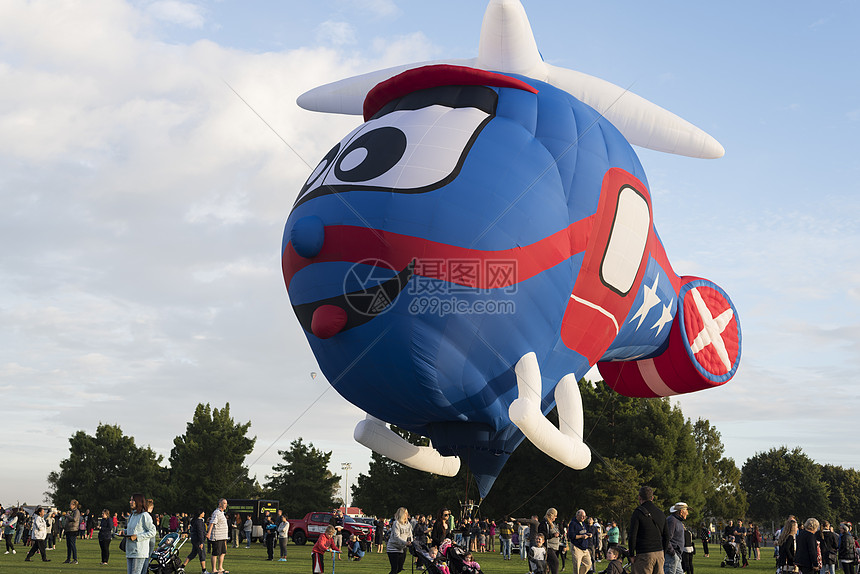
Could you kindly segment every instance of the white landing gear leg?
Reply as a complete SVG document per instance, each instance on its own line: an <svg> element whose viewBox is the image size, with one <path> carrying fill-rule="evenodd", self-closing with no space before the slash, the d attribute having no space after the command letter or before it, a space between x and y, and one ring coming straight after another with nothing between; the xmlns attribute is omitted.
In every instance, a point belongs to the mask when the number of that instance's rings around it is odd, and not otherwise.
<svg viewBox="0 0 860 574"><path fill-rule="evenodd" d="M366 418L358 423L354 431L354 439L359 443L382 455L412 468L444 476L455 476L460 469L460 459L455 456L443 456L433 448L428 446L418 446L411 444L391 430L387 426L383 421L368 414Z"/></svg>
<svg viewBox="0 0 860 574"><path fill-rule="evenodd" d="M531 352L523 356L518 362L515 368L518 386L518 398L509 406L509 415L511 420L535 446L552 458L567 466L578 470L587 467L591 460L591 454L583 439L583 429L584 425L582 401L575 376L571 373L562 378L555 390L555 398L558 409L560 429L555 427L541 412L541 397L542 385L540 371L535 353Z"/></svg>

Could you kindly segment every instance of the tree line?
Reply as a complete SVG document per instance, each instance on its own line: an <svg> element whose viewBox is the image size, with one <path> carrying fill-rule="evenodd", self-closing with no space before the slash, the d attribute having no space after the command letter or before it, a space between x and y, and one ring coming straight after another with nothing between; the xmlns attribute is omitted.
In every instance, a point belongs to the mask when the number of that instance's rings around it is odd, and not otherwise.
<svg viewBox="0 0 860 574"><path fill-rule="evenodd" d="M561 516L570 517L580 508L608 520L625 521L637 504L637 491L642 484L654 487L659 504L666 507L683 499L702 516L744 516L747 508L746 496L740 486L740 472L732 459L724 456L719 432L704 419L693 422L683 416L680 407L665 399L645 399L625 397L614 392L602 382L592 383L583 379L579 383L585 417L585 441L592 451L592 463L584 471L573 470L548 457L525 440L511 456L486 499L480 502L482 514L495 517L542 514L548 508L555 507ZM359 475L352 499L368 513L387 515L405 500L414 508L432 509L439 494L443 493L447 505L456 507L459 501L478 500L477 490L465 464L454 478L428 476L373 453L368 475ZM424 440L401 431L404 437L418 445ZM555 423L558 418L553 410L548 417Z"/></svg>
<svg viewBox="0 0 860 574"><path fill-rule="evenodd" d="M690 504L692 521L743 517L759 521L781 521L789 514L830 520L860 522L860 472L850 468L816 463L799 449L780 446L754 455L739 468L733 459L725 456L720 434L705 418L692 421L667 399L645 399L620 396L602 382L579 381L585 415L585 440L594 454L591 466L577 472L549 458L525 440L511 456L487 498L480 502L482 515L495 517L541 514L552 506L563 516L573 516L577 508L586 508L589 514L624 524L636 505L636 492L643 483L653 486L658 505L666 508L680 499ZM59 507L76 497L84 507L124 509L130 491L142 491L157 500L162 510L190 511L211 506L220 498L274 498L289 517L299 517L311 511L329 509L341 503L337 493L340 477L329 470L332 452L323 452L300 438L278 452L283 461L275 465L263 484L249 477L245 461L257 440L246 436L251 423L236 423L229 414L229 402L222 410L199 404L183 435L176 437L166 467L150 447L139 447L115 425L99 424L94 437L78 430L70 439L70 457L60 462L60 470L49 474L49 498ZM371 515L388 516L405 504L412 512L435 513L442 506L456 509L465 500L478 501L477 488L465 464L454 478L423 473L373 453L367 473L361 473L352 489L352 503ZM428 444L427 439L394 429L414 444Z"/></svg>
<svg viewBox="0 0 860 574"><path fill-rule="evenodd" d="M212 509L219 498L277 498L288 516L303 515L312 509L330 509L334 504L334 493L341 478L326 470L332 453L324 453L298 439L292 442L289 451L278 451L285 463L274 466L264 485L250 477L245 461L254 448L256 438L247 437L251 422L239 423L232 419L228 402L223 409L213 408L208 404L198 404L184 434L175 437L167 463L149 447L137 446L133 437L125 436L118 425L99 423L94 436L79 430L70 437L69 457L59 463L59 470L49 473L46 498L59 508L65 508L71 499L77 499L82 508L117 511L126 510L130 493L139 491L156 500L156 512L194 512L197 508Z"/></svg>
<svg viewBox="0 0 860 574"><path fill-rule="evenodd" d="M581 507L593 515L625 525L637 503L637 489L645 483L655 488L655 502L665 509L681 499L691 506L691 522L742 518L780 523L790 514L829 520L833 524L843 521L860 522L860 470L827 464L817 464L799 449L780 446L755 454L739 468L733 459L725 456L720 432L705 419L686 419L678 405L665 398L646 399L625 397L612 391L604 382L579 381L585 416L585 441L593 452L592 464L582 471L572 470L549 458L526 440L513 453L480 509L486 517L542 515L548 507L557 508L560 516L571 517ZM448 478L422 473L373 453L368 474L360 474L352 491L354 504L370 514L387 516L404 503L417 512L433 512L443 505L456 509L461 501L478 500L477 489L464 464L456 477ZM395 429L413 444L428 444L426 439ZM548 417L557 423L554 411Z"/></svg>

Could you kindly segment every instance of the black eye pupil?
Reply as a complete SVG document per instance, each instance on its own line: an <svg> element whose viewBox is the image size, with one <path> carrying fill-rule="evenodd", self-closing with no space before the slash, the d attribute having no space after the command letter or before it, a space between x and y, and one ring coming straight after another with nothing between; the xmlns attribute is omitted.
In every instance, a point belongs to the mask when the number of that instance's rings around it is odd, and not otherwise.
<svg viewBox="0 0 860 574"><path fill-rule="evenodd" d="M299 193L299 198L309 189L315 185L322 175L326 172L328 167L337 155L340 149L340 143L337 143L326 155L320 162L308 179L302 188Z"/></svg>
<svg viewBox="0 0 860 574"><path fill-rule="evenodd" d="M399 128L387 126L375 129L359 136L340 155L334 167L336 177L341 181L352 183L368 181L384 174L397 164L405 152L407 145L407 137Z"/></svg>

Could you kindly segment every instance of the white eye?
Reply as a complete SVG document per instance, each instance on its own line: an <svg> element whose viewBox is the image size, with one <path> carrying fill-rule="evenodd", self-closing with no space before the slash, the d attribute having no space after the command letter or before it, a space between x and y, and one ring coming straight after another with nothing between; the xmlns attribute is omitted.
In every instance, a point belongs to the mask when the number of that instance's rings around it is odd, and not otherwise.
<svg viewBox="0 0 860 574"><path fill-rule="evenodd" d="M367 122L355 130L330 151L309 178L296 201L296 205L319 195L358 190L370 190L409 193L429 191L446 183L457 174L476 135L492 116L486 112L473 107L454 108L436 104L415 110L398 110Z"/></svg>

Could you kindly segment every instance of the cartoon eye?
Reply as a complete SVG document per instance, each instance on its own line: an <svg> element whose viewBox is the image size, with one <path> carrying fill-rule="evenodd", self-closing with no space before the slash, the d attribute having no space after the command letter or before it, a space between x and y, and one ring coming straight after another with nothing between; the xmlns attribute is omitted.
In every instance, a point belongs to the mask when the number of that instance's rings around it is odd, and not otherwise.
<svg viewBox="0 0 860 574"><path fill-rule="evenodd" d="M400 193L420 193L441 187L457 175L476 136L492 116L485 111L471 107L453 108L437 104L417 109L397 110L367 122L352 132L326 155L308 179L296 202L296 206L315 197L332 193L364 190Z"/></svg>
<svg viewBox="0 0 860 574"><path fill-rule="evenodd" d="M308 178L306 182L300 190L299 197L300 198L305 194L307 190L316 187L321 177L327 172L340 149L341 145L339 142L332 148L320 162Z"/></svg>
<svg viewBox="0 0 860 574"><path fill-rule="evenodd" d="M388 126L374 129L361 135L350 143L336 162L334 169L334 175L343 182L358 182L367 181L378 177L389 171L399 162L407 148L407 136L400 129Z"/></svg>

